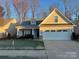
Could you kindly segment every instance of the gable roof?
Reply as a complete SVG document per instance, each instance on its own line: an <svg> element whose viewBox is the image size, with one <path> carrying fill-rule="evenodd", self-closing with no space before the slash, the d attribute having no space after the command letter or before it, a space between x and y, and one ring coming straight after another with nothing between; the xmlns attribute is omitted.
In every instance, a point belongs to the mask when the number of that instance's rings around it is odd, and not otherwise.
<svg viewBox="0 0 79 59"><path fill-rule="evenodd" d="M26 20L28 21L23 21L22 23L17 25L16 28L21 29L25 29L23 28L29 29L33 29L31 28L35 29L39 28L39 24L43 21L41 20ZM32 21L36 22L35 23L35 25L31 24Z"/></svg>
<svg viewBox="0 0 79 59"><path fill-rule="evenodd" d="M51 19L49 19L52 16L53 16L55 12L59 16L63 19L63 22L62 23L57 23L56 25L58 25L58 24L71 24L72 25L75 25L56 8L41 23L39 26L41 25L47 25L47 24L53 25L54 24L55 25L55 23L53 23L51 21L49 22L49 20L51 20ZM45 23L47 21L47 23ZM52 18L52 19L54 19ZM56 16L56 15L55 15Z"/></svg>
<svg viewBox="0 0 79 59"><path fill-rule="evenodd" d="M3 26L11 22L14 23L16 23L16 20L11 18L12 19L8 19L0 18L0 26Z"/></svg>
<svg viewBox="0 0 79 59"><path fill-rule="evenodd" d="M6 32L6 29L8 29L11 23L16 23L16 20L14 19L6 19L0 18L0 33Z"/></svg>

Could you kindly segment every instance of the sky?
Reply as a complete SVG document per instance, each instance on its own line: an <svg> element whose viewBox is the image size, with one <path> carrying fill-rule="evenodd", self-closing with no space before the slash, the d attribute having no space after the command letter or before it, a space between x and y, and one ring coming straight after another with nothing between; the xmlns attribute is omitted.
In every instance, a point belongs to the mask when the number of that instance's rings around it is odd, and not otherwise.
<svg viewBox="0 0 79 59"><path fill-rule="evenodd" d="M62 9L64 13L64 7L61 0L40 0L40 5L41 9L47 10L51 4L52 5L55 4L60 5L60 9L62 12ZM13 6L12 5L12 1L10 0L9 5L10 5L11 13L11 18L17 18L16 13ZM29 9L28 14L28 16L31 17L31 11ZM5 9L4 1L6 0L2 0L2 5L4 8ZM59 2L60 2L60 3L59 4Z"/></svg>
<svg viewBox="0 0 79 59"><path fill-rule="evenodd" d="M54 5L54 4L57 4L59 6L60 11L64 14L64 5L63 3L62 0L40 0L40 7L41 7L41 9L43 9L47 11L50 5ZM10 5L10 9L11 9L11 18L17 18L17 16L16 16L16 11L14 10L14 7L13 8L12 1L10 0L9 5ZM28 16L31 17L31 11L30 10L28 11ZM2 4L5 10L5 5L4 5L4 2L5 0L2 0ZM42 11L42 10L41 11Z"/></svg>

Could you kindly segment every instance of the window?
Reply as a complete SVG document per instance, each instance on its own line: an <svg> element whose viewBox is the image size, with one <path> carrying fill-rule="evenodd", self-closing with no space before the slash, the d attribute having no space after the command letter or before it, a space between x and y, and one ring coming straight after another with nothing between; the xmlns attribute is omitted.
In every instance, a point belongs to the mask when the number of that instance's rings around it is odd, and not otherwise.
<svg viewBox="0 0 79 59"><path fill-rule="evenodd" d="M63 32L67 32L67 30L63 30Z"/></svg>
<svg viewBox="0 0 79 59"><path fill-rule="evenodd" d="M30 25L30 21L24 21L24 23L23 21L21 25L26 26L26 25Z"/></svg>
<svg viewBox="0 0 79 59"><path fill-rule="evenodd" d="M63 30L57 30L57 32L61 32Z"/></svg>
<svg viewBox="0 0 79 59"><path fill-rule="evenodd" d="M31 21L31 25L36 25L36 21Z"/></svg>
<svg viewBox="0 0 79 59"><path fill-rule="evenodd" d="M47 32L51 32L48 30L44 31Z"/></svg>
<svg viewBox="0 0 79 59"><path fill-rule="evenodd" d="M58 16L54 16L54 20L56 24L58 21Z"/></svg>
<svg viewBox="0 0 79 59"><path fill-rule="evenodd" d="M43 21L36 21L36 25L38 25Z"/></svg>
<svg viewBox="0 0 79 59"><path fill-rule="evenodd" d="M55 32L55 30L51 30L51 32Z"/></svg>

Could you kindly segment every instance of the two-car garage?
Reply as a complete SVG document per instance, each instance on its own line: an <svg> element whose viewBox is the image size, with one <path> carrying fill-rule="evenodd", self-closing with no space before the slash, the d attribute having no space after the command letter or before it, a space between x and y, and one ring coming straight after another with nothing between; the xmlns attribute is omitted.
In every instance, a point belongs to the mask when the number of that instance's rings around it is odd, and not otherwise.
<svg viewBox="0 0 79 59"><path fill-rule="evenodd" d="M47 30L48 31L42 32L43 39L46 40L70 40L71 38L72 31L70 30L60 30L56 31L52 30L51 31Z"/></svg>
<svg viewBox="0 0 79 59"><path fill-rule="evenodd" d="M73 31L74 25L70 20L61 13L58 9L54 9L41 23L39 26L40 28L41 35L44 41L45 40L71 40L71 36Z"/></svg>

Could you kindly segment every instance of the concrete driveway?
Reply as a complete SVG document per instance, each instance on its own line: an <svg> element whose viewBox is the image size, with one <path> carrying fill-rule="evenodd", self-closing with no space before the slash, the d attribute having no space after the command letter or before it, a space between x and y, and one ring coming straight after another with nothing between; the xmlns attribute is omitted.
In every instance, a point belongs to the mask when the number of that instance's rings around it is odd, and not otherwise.
<svg viewBox="0 0 79 59"><path fill-rule="evenodd" d="M68 41L44 41L47 51L48 57L48 59L79 59L79 42L71 41L72 40Z"/></svg>

